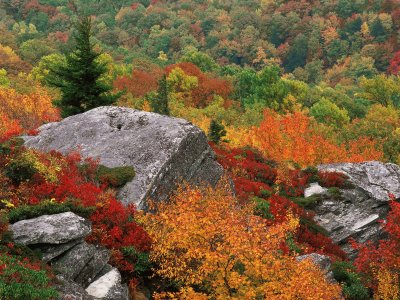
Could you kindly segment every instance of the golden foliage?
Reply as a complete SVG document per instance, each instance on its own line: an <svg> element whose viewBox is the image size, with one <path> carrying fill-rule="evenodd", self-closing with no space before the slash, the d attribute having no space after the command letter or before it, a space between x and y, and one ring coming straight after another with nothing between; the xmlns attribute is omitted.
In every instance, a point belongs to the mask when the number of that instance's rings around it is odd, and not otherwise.
<svg viewBox="0 0 400 300"><path fill-rule="evenodd" d="M57 109L53 107L51 98L44 89L39 88L35 91L29 94L19 94L16 90L9 88L0 88L0 113L5 115L12 120L18 120L23 128L28 129L36 128L44 122L49 122L59 120L59 113Z"/></svg>
<svg viewBox="0 0 400 300"><path fill-rule="evenodd" d="M181 283L183 290L173 296L177 299L190 299L186 295L193 292L190 288L201 284L204 289L202 294L195 293L192 299L314 299L339 299L340 287L327 282L321 271L309 261L297 262L293 256L283 254L280 247L289 235L295 231L300 221L292 215L287 215L287 222L270 226L260 217L253 215L253 205L240 205L225 184L220 186L215 191L211 188L180 188L170 203L160 203L152 207L158 212L154 215L149 214L142 217L146 229L153 239L154 243L151 259L159 267L154 270L157 275ZM159 294L156 299L171 299L172 294Z"/></svg>

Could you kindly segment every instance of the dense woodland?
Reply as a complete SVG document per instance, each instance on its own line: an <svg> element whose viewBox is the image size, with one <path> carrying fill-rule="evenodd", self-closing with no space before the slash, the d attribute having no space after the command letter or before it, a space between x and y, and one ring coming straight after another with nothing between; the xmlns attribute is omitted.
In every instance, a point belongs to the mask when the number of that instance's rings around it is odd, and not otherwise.
<svg viewBox="0 0 400 300"><path fill-rule="evenodd" d="M0 208L2 212L0 223L0 299L53 299L55 291L51 288L54 277L46 266L40 265L32 254L9 241L6 225L27 216L71 210L90 218L95 229L89 240L112 249L112 263L122 271L132 291L143 284L151 287L155 299L339 299L342 292L347 299L400 299L400 208L395 198L391 203L392 210L385 226L389 238L378 245L353 245L361 250L354 264L348 261L344 252L325 235L323 229L313 222L302 193L309 182L319 181L322 186L334 188L345 184L347 178L316 172L315 165L322 163L376 160L400 164L400 2L395 0L306 0L296 1L274 0L229 0L222 1L188 0L173 1L159 0L0 0ZM89 16L92 24L92 37L99 74L99 90L112 93L103 103L157 112L190 120L206 132L220 162L233 178L237 197L226 194L223 184L215 190L182 186L169 204L157 205L155 215L149 215L118 203L113 189L121 185L114 173L98 176L99 167L93 160L82 164L77 153L65 157L57 153L45 154L25 149L15 137L23 133L35 134L37 126L101 105L93 102L75 109L62 109L67 89L54 74L56 69L67 69L77 45L77 23L82 16ZM326 254L333 258L337 284L332 284L309 262L296 262L295 255L314 252ZM28 288L30 294L24 294L21 284Z"/></svg>

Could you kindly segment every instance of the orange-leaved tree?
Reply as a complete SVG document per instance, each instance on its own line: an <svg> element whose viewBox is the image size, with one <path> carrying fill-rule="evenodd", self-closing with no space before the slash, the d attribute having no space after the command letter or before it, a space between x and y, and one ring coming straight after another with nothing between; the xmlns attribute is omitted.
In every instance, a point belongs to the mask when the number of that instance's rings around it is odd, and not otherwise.
<svg viewBox="0 0 400 300"><path fill-rule="evenodd" d="M18 120L21 125L24 129L33 129L45 122L55 121L59 119L59 112L52 104L52 100L49 94L42 88L38 87L35 92L28 94L22 94L11 88L0 88L0 114L6 115L9 119Z"/></svg>
<svg viewBox="0 0 400 300"><path fill-rule="evenodd" d="M218 189L181 187L168 203L159 203L154 206L156 213L144 215L143 220L146 229L154 241L151 259L157 266L154 271L157 275L178 283L181 289L179 293L173 294L167 292L156 295L158 299L171 299L172 295L183 300L189 293L193 299L333 299L340 299L340 287L327 281L321 271L309 261L298 262L293 255L285 255L281 249L287 237L295 231L300 221L294 216L289 214L285 222L268 226L266 220L253 214L253 204L241 205L229 191L227 183L219 185Z"/></svg>
<svg viewBox="0 0 400 300"><path fill-rule="evenodd" d="M349 162L358 162L366 160L381 160L384 154L378 149L374 141L365 138L361 138L353 141L347 145L338 145L319 130L315 121L304 113L299 111L289 114L281 115L274 111L267 109L264 113L264 119L259 126L244 130L228 129L227 139L231 141L234 146L244 146L249 145L261 151L265 156L278 162L293 161L303 167L316 164L348 161Z"/></svg>

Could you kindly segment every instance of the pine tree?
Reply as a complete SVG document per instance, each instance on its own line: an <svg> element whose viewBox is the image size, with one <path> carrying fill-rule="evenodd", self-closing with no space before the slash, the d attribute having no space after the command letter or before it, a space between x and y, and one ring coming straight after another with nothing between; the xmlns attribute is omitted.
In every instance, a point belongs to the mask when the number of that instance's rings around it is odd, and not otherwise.
<svg viewBox="0 0 400 300"><path fill-rule="evenodd" d="M209 129L208 137L210 141L216 144L219 144L221 140L226 134L227 133L224 126L216 121L215 120L211 120L210 126Z"/></svg>
<svg viewBox="0 0 400 300"><path fill-rule="evenodd" d="M81 19L76 26L77 31L74 36L76 44L74 51L66 56L66 64L61 64L51 67L46 80L49 85L59 88L62 94L61 98L53 103L60 108L62 116L65 117L84 112L93 108L100 106L113 104L119 98L120 94L111 94L112 86L108 85L100 80L100 77L107 72L107 65L98 61L100 53L94 50L95 45L91 42L92 30L92 26L90 18L86 17Z"/></svg>
<svg viewBox="0 0 400 300"><path fill-rule="evenodd" d="M159 84L157 95L152 99L151 104L152 110L153 112L165 115L170 115L170 113L168 103L168 87L166 75L165 75L159 80Z"/></svg>

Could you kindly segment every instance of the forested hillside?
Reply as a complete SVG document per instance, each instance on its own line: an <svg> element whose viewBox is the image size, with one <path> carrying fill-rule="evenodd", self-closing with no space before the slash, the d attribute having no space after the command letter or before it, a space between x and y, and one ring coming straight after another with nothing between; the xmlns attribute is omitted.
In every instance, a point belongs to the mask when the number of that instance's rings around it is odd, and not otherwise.
<svg viewBox="0 0 400 300"><path fill-rule="evenodd" d="M394 195L388 190L392 210L385 226L389 239L373 246L353 244L361 253L354 266L314 220L303 190L315 180L328 189L339 189L347 180L339 174L328 175L315 169L318 164L375 160L400 164L400 2L395 0L226 0L218 1L196 0L0 0L0 210L9 215L0 222L0 237L6 230L7 224L29 207L36 207L32 216L48 211L53 204L61 206L53 211L67 210L72 201L92 221L96 230L88 239L113 250L111 263L120 269L134 291L138 285L148 284L156 299L281 299L339 299L340 288L347 299L399 299L400 254L398 222L400 211ZM40 125L108 104L155 112L188 120L205 131L219 160L235 184L236 197L226 194L223 185L216 190L181 187L169 205L160 204L155 215L137 213L133 207L124 208L110 189L119 187L114 178L99 178L94 161L82 168L78 156L64 156L54 153L46 154L24 148L15 137L21 134L35 135ZM315 252L330 256L335 263L335 275L341 286L328 282L313 264L297 262L294 257ZM78 88L64 80L72 67L97 73L96 88L103 97L94 99L86 95L85 82ZM2 285L10 284L5 274L6 254L21 255L5 237L0 250L0 298ZM87 17L92 47L84 57L79 38L82 17ZM107 220L114 211L122 217L110 225ZM272 234L268 244L263 239L265 225ZM75 104L70 100L76 96L85 99L86 103ZM20 267L36 270L42 268L23 262ZM70 81L79 82L79 74L71 72ZM17 283L35 281L17 276ZM271 273L262 273L259 268L271 268ZM206 243L196 240L197 235L203 236ZM253 237L255 245L244 242ZM247 225L255 229L248 232Z"/></svg>

